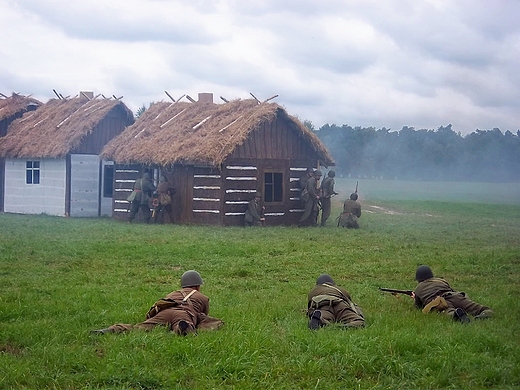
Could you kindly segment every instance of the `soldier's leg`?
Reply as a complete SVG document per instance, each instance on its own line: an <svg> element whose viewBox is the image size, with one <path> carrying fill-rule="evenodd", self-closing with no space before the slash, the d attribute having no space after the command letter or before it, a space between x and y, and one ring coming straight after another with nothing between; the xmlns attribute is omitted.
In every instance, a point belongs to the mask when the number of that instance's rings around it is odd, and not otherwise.
<svg viewBox="0 0 520 390"><path fill-rule="evenodd" d="M148 222L149 224L151 215L149 205L146 203L140 205L143 216L144 219L147 224Z"/></svg>
<svg viewBox="0 0 520 390"><path fill-rule="evenodd" d="M134 201L131 202L131 206L129 220L128 222L132 222L136 215L138 211L140 206L140 202L134 200Z"/></svg>
<svg viewBox="0 0 520 390"><path fill-rule="evenodd" d="M300 217L299 225L302 226L307 225L312 213L314 203L310 198L305 204L304 212L301 218Z"/></svg>
<svg viewBox="0 0 520 390"><path fill-rule="evenodd" d="M336 317L337 322L341 322L348 327L364 327L365 321L362 312L353 304L354 308L350 305L344 302L340 302L334 306L334 313Z"/></svg>
<svg viewBox="0 0 520 390"><path fill-rule="evenodd" d="M493 315L493 311L488 307L477 303L468 298L465 294L461 293L456 293L458 294L453 294L450 298L450 302L456 307L463 309L467 313L475 317L482 316L478 318L488 318Z"/></svg>
<svg viewBox="0 0 520 390"><path fill-rule="evenodd" d="M134 329L132 328L134 327L130 324L115 324L107 328L92 330L91 333L96 334L116 333L120 333Z"/></svg>
<svg viewBox="0 0 520 390"><path fill-rule="evenodd" d="M330 198L327 198L322 200L322 211L321 226L325 226L326 224L326 222L330 216L331 210L331 202Z"/></svg>

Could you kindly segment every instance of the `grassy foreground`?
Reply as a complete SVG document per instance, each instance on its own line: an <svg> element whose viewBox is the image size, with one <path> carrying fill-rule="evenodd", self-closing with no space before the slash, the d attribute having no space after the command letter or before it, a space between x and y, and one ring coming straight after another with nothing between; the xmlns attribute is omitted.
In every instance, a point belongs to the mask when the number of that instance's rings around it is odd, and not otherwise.
<svg viewBox="0 0 520 390"><path fill-rule="evenodd" d="M394 200L363 204L362 229L353 231L335 228L333 217L326 228L232 228L130 225L106 219L76 219L0 214L0 389L207 389L226 388L249 389L434 389L438 388L477 389L511 389L520 387L520 206L508 205ZM187 269L198 269L206 281L202 291L211 298L211 314L226 321L222 330L181 338L168 333L165 329L116 335L92 336L88 331L119 322L138 323L155 300L178 288L180 275ZM407 296L400 299L378 292L377 286L413 289L415 268L421 264L429 264L437 275L447 278L455 288L466 292L471 298L494 309L497 317L464 326L438 314L422 315ZM338 284L346 288L366 313L367 328L347 331L332 327L309 332L304 314L306 295L322 272L330 273Z"/></svg>

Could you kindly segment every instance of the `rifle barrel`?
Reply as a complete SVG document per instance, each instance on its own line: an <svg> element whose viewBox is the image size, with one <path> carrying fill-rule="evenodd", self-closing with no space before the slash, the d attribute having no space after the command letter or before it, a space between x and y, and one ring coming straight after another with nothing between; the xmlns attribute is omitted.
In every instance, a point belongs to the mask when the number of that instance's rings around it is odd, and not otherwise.
<svg viewBox="0 0 520 390"><path fill-rule="evenodd" d="M412 296L413 290L404 290L385 288L379 287L380 292L381 291L388 292L396 294L405 294L411 296Z"/></svg>

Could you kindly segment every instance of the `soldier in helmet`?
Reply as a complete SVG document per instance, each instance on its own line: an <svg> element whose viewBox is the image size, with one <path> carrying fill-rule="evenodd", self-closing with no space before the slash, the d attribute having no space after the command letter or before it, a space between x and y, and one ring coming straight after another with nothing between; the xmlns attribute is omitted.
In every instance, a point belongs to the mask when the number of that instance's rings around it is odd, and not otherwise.
<svg viewBox="0 0 520 390"><path fill-rule="evenodd" d="M344 227L358 229L359 227L358 218L362 217L361 216L361 205L358 201L358 193L352 193L349 198L344 203L343 211L339 218L338 225Z"/></svg>
<svg viewBox="0 0 520 390"><path fill-rule="evenodd" d="M181 289L170 293L164 298L155 303L146 315L146 320L133 326L130 324L116 324L104 329L94 330L91 332L96 334L113 333L120 333L132 329L150 330L157 326L166 326L172 331L180 335L185 335L196 332L197 328L214 329L218 329L223 323L221 320L208 316L209 310L209 298L200 292L200 288L204 283L199 273L194 270L189 270L184 273L181 278Z"/></svg>
<svg viewBox="0 0 520 390"><path fill-rule="evenodd" d="M248 203L248 207L245 213L244 222L245 220L245 226L262 226L265 222L265 217L263 217L265 207L260 203L262 196L261 192L256 192L255 197Z"/></svg>
<svg viewBox="0 0 520 390"><path fill-rule="evenodd" d="M146 171L141 179L137 179L134 184L133 192L129 195L128 200L131 201L131 207L130 214L128 222L131 223L134 219L140 208L143 215L144 220L148 223L150 222L151 212L150 214L149 200L156 188L152 183L150 179L150 174Z"/></svg>
<svg viewBox="0 0 520 390"><path fill-rule="evenodd" d="M322 174L321 170L316 170L311 177L308 178L305 189L302 192L302 199L304 202L304 212L300 219L299 224L300 227L305 226L316 226L317 224L318 211L319 193L318 191L319 187L318 183L321 178Z"/></svg>
<svg viewBox="0 0 520 390"><path fill-rule="evenodd" d="M430 267L426 265L420 265L416 271L416 281L419 282L411 296L415 301L415 305L422 310L424 314L434 310L445 313L456 321L467 323L471 322L468 313L476 319L485 319L493 316L493 312L489 307L481 305L469 299L464 292L458 292L451 288L447 281L441 278L435 278Z"/></svg>
<svg viewBox="0 0 520 390"><path fill-rule="evenodd" d="M308 306L307 313L309 317L309 329L314 330L332 323L340 323L347 328L351 328L364 327L365 321L362 311L352 300L350 295L345 289L336 286L331 276L327 274L321 274L317 279L315 287L308 293Z"/></svg>
<svg viewBox="0 0 520 390"><path fill-rule="evenodd" d="M335 175L335 171L330 170L327 175L327 176L322 182L320 189L320 196L322 211L321 222L321 226L326 226L326 220L330 217L331 209L331 197L337 193L334 190L335 181L334 179Z"/></svg>

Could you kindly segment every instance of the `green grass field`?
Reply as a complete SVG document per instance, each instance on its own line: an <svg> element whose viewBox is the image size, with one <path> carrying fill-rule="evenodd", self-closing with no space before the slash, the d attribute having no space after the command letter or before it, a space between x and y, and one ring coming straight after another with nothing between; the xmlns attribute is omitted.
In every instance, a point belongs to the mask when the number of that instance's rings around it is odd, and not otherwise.
<svg viewBox="0 0 520 390"><path fill-rule="evenodd" d="M288 227L236 228L127 224L106 219L80 219L0 214L0 389L352 389L515 389L520 387L520 202L517 197L519 185L489 186L489 192L472 184L466 201L456 193L464 186L454 182L454 194L435 186L418 185L415 193L404 185L382 186L382 181L359 181L363 208L361 229L354 231L333 227L343 199L353 190L354 180L337 180L341 195L334 198L335 206L328 228L300 228ZM178 287L181 274L188 269L198 269L206 282L201 290L211 298L210 314L226 321L223 329L182 338L169 333L163 328L148 332L135 331L124 334L92 335L88 331L120 322L131 323L141 322L152 303ZM378 286L413 290L415 268L428 263L434 271L476 301L494 308L495 318L465 325L453 322L441 314L422 314L408 297L398 298L378 291ZM338 285L346 288L364 311L368 325L364 329L348 330L332 327L309 332L304 312L307 294L319 273L330 273Z"/></svg>

